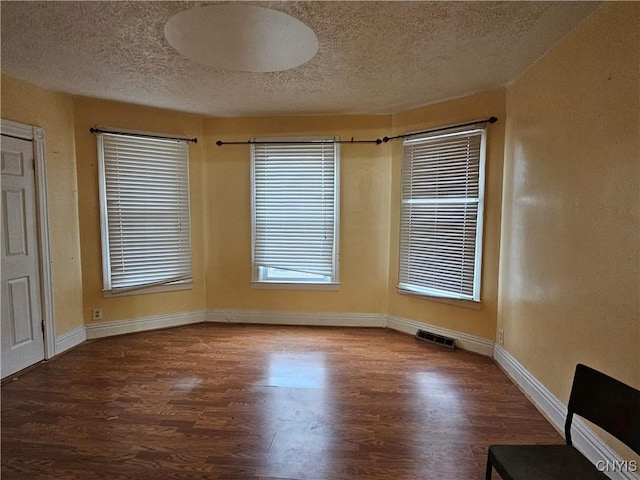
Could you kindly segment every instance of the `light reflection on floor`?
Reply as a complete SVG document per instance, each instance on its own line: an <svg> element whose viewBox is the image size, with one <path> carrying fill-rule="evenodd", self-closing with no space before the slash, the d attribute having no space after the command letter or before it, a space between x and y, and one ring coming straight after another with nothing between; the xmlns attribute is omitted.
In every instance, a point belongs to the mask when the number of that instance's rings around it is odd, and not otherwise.
<svg viewBox="0 0 640 480"><path fill-rule="evenodd" d="M202 383L202 379L197 377L184 377L179 379L174 383L173 388L174 390L179 391L184 393L188 393L192 391Z"/></svg>
<svg viewBox="0 0 640 480"><path fill-rule="evenodd" d="M270 440L266 457L268 475L276 477L305 478L311 471L320 476L330 467L335 468L335 462L329 466L326 460L332 458L330 451L333 444L333 416L332 407L327 401L330 387L324 353L287 353L270 353L266 366L264 378L257 382L256 387L264 389L265 398L263 414Z"/></svg>
<svg viewBox="0 0 640 480"><path fill-rule="evenodd" d="M414 372L410 378L412 382L415 386L418 394L425 398L430 398L434 399L439 398L446 402L450 406L455 405L460 403L462 399L460 397L461 393L456 383L448 375L433 371L429 372Z"/></svg>
<svg viewBox="0 0 640 480"><path fill-rule="evenodd" d="M263 385L273 387L306 388L314 388L321 389L325 387L326 373L324 354L318 353L304 353L300 354L288 353L272 353L269 357L267 368L267 374Z"/></svg>

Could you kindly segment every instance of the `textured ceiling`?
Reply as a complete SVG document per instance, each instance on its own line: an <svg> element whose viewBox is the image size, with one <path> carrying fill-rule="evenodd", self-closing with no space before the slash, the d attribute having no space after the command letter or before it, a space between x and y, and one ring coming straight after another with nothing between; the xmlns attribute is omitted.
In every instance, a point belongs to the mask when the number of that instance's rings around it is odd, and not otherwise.
<svg viewBox="0 0 640 480"><path fill-rule="evenodd" d="M287 71L260 73L227 71L197 64L172 49L164 35L164 25L174 13L200 5L225 2L23 2L1 1L1 71L51 90L215 116L232 115L359 113L391 113L508 84L546 52L599 5L594 2L319 2L250 2L290 14L307 25L318 35L319 51L308 63Z"/></svg>

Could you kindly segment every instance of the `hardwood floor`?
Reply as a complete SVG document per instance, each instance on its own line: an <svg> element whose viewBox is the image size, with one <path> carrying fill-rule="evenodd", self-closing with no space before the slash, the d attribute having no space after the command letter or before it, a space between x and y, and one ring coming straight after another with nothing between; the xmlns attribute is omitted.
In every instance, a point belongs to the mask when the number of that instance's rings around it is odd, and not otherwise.
<svg viewBox="0 0 640 480"><path fill-rule="evenodd" d="M443 479L483 479L487 448L490 443L563 443L560 436L489 358L429 345L392 330L377 329L202 324L91 341L31 371L2 387L1 473L3 479L155 479Z"/></svg>

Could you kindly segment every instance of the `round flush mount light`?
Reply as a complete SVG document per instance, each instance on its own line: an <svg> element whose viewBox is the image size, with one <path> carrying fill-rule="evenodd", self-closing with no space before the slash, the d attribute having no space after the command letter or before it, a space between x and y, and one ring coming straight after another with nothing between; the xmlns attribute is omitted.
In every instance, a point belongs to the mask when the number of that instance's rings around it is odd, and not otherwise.
<svg viewBox="0 0 640 480"><path fill-rule="evenodd" d="M222 69L249 72L273 72L294 68L307 62L318 52L318 41L314 32L302 22L285 13L258 6L235 3L198 7L180 12L170 18L165 26L165 35L170 45L183 55L200 64Z"/></svg>

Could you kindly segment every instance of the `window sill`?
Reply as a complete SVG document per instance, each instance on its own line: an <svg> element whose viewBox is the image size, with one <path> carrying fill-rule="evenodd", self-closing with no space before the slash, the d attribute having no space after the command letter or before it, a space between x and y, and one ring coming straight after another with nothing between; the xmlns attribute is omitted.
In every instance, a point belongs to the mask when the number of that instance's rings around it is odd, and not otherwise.
<svg viewBox="0 0 640 480"><path fill-rule="evenodd" d="M193 288L193 282L182 283L169 285L157 285L153 286L120 291L121 292L103 291L103 297L107 298L142 295L149 294L189 290Z"/></svg>
<svg viewBox="0 0 640 480"><path fill-rule="evenodd" d="M397 293L401 295L407 295L414 296L425 299L437 302L469 309L477 310L481 310L481 302L476 302L472 300L450 298L444 297L440 297L423 293L419 293L410 291L403 289L398 288Z"/></svg>
<svg viewBox="0 0 640 480"><path fill-rule="evenodd" d="M310 290L333 291L337 291L341 288L339 283L307 283L279 282L251 281L251 287L255 289L270 289L293 290Z"/></svg>

